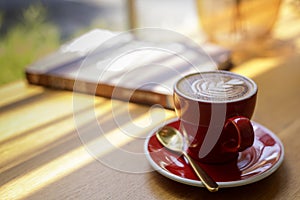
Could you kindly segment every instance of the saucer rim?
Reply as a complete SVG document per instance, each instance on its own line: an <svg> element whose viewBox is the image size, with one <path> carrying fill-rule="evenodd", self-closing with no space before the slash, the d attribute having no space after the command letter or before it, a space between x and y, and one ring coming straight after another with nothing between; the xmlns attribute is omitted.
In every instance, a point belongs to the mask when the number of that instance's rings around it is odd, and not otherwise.
<svg viewBox="0 0 300 200"><path fill-rule="evenodd" d="M282 163L284 159L284 147L281 140L269 129L259 123L255 122L256 121L251 120L251 122L257 125L262 129L269 134L271 134L272 137L280 147L281 151L280 157L276 163L269 169L261 174L256 175L242 180L223 182L217 182L219 186L219 188L225 188L236 187L250 184L261 180L266 178L272 174L279 168ZM148 149L150 139L153 135L162 125L162 124L158 124L156 128L152 129L150 132L147 136L144 145L144 150L146 157L150 164L154 169L156 171L162 175L174 181L188 185L199 187L204 187L203 183L199 180L194 180L178 176L170 172L165 170L158 165L152 158ZM163 124L169 124L180 120L177 118L173 118L169 120L166 120Z"/></svg>

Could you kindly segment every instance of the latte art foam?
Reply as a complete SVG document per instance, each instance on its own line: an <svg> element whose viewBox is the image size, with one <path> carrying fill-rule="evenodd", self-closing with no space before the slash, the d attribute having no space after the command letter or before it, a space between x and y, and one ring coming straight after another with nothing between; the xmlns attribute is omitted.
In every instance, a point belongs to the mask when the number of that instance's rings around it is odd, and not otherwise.
<svg viewBox="0 0 300 200"><path fill-rule="evenodd" d="M212 72L208 72L197 74L190 75L179 81L176 86L178 90L184 94L184 95L194 99L207 101L220 102L224 102L238 100L251 95L256 91L256 87L254 83L248 79L238 75L229 72L219 71Z"/></svg>
<svg viewBox="0 0 300 200"><path fill-rule="evenodd" d="M197 80L192 83L191 88L194 94L198 98L205 97L215 99L221 99L225 98L227 99L231 99L235 98L239 96L243 96L244 93L246 93L248 88L244 86L244 82L238 79L231 79L227 81L219 80L206 80L202 79L204 80Z"/></svg>

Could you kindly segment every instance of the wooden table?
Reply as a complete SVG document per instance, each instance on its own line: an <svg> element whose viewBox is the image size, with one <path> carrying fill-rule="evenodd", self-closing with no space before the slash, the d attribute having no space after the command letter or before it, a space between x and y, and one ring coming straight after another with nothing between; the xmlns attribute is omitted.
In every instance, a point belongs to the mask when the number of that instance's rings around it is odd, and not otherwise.
<svg viewBox="0 0 300 200"><path fill-rule="evenodd" d="M216 193L210 193L204 189L185 185L168 179L153 171L143 154L144 139L152 128L165 121L174 117L175 112L157 107L150 107L96 97L64 91L53 90L26 84L26 81L20 81L0 87L0 199L215 199L300 199L300 141L299 137L300 125L300 16L291 11L288 5L284 4L279 21L275 29L275 40L270 50L264 56L256 55L242 62L236 67L231 70L250 77L257 82L259 89L257 106L253 119L271 129L282 141L285 147L285 155L284 162L276 172L264 180L245 186L223 189Z"/></svg>

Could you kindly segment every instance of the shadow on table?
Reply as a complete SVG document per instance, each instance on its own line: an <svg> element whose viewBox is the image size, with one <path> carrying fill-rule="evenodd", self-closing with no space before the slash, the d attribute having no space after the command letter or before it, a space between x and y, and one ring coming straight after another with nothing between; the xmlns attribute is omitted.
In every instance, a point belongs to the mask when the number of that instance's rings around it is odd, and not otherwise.
<svg viewBox="0 0 300 200"><path fill-rule="evenodd" d="M4 185L14 179L47 164L56 159L62 157L88 143L103 137L105 142L106 133L111 132L129 122L127 106L121 103L115 103L114 110L120 119L125 119L115 124L113 114L111 110L104 111L94 117L96 110L109 105L111 101L102 99L95 103L92 97L90 104L84 107L76 109L76 111L69 113L65 113L57 117L52 120L53 116L49 115L47 120L38 126L35 126L20 133L7 138L1 141L0 144L4 146L17 141L26 141L28 137L35 137L37 141L43 141L40 134L46 134L41 132L55 126L64 121L72 120L76 115L84 117L89 116L89 118L83 123L78 124L74 130L69 131L57 136L53 136L52 140L49 140L45 145L32 148L28 151L22 151L17 153L18 157L12 157L6 160L3 160L0 167L1 174L0 185ZM3 114L13 109L17 110L27 106L27 104L38 104L38 102L45 101L45 99L55 99L56 97L60 97L60 94L51 89L46 89L41 92L28 98L19 100L12 104L6 105L0 108ZM130 117L137 118L143 115L149 108L145 106L141 106L141 109L135 110L137 111L131 110L135 113ZM99 129L99 124L103 125L101 132ZM33 142L32 147L35 145ZM38 113L44 116L44 114Z"/></svg>

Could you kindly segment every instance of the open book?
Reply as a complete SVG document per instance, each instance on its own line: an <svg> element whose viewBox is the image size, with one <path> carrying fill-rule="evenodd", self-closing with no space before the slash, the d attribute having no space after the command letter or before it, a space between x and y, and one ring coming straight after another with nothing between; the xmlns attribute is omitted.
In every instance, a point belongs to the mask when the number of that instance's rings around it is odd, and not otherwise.
<svg viewBox="0 0 300 200"><path fill-rule="evenodd" d="M230 51L210 44L204 44L203 46L189 45L190 41L158 41L148 40L130 33L122 34L114 33L104 30L97 29L89 32L62 46L59 50L27 67L26 72L26 76L29 83L50 87L80 92L127 101L151 105L159 104L166 108L173 109L172 96L174 83L182 76L200 71L204 71L228 68L231 64L230 59Z"/></svg>

